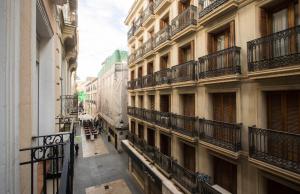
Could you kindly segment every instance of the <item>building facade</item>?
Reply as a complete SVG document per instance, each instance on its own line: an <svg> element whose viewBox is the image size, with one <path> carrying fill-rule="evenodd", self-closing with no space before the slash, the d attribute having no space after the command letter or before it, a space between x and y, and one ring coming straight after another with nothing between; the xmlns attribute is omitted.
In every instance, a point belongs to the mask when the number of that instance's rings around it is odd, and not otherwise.
<svg viewBox="0 0 300 194"><path fill-rule="evenodd" d="M113 54L106 59L102 64L102 67L98 75L98 82L97 86L98 90L97 97L97 109L100 120L102 126L107 132L109 137L117 150L121 152L121 141L126 137L127 133L128 126L127 111L127 83L128 79L127 56L127 51L116 50Z"/></svg>
<svg viewBox="0 0 300 194"><path fill-rule="evenodd" d="M84 107L85 113L86 113L92 116L93 118L96 117L97 113L97 107L96 103L97 91L98 78L90 77L89 77L86 82L85 87L86 98L84 103Z"/></svg>
<svg viewBox="0 0 300 194"><path fill-rule="evenodd" d="M259 194L300 193L299 185L300 181L300 91L299 40L300 1L284 0L163 0L136 0L129 12L125 22L130 28L128 35L129 58L128 106L130 137L122 142L129 155L129 169L146 193L208 193Z"/></svg>
<svg viewBox="0 0 300 194"><path fill-rule="evenodd" d="M0 157L0 184L1 192L8 193L30 193L32 188L37 193L41 191L42 183L38 182L40 175L38 169L41 165L38 162L33 165L32 172L29 165L20 165L20 163L30 160L30 153L19 150L25 148L32 151L32 146L38 146L39 142L36 137L58 132L59 128L56 124L56 118L61 118L66 112L63 111L65 96L73 95L75 90L75 81L77 65L77 0L63 1L31 0L27 1L13 0L4 0L0 2L0 28L1 34L0 38L1 45L0 54L1 58L0 85L0 131L2 135L0 139L1 144L0 149L2 153ZM33 182L31 182L31 177L34 177Z"/></svg>

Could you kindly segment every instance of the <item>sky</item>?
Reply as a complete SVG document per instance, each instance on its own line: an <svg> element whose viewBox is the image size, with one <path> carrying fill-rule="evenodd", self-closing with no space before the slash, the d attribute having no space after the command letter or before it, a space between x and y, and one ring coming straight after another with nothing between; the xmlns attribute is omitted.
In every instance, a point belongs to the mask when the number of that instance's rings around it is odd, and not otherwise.
<svg viewBox="0 0 300 194"><path fill-rule="evenodd" d="M127 50L127 35L128 27L125 26L124 22L128 12L134 0L79 0L78 15L79 24L78 28L79 32L79 49L78 64L77 75L80 80L85 80L86 77L91 76L97 76L98 72L100 71L102 62L117 49Z"/></svg>

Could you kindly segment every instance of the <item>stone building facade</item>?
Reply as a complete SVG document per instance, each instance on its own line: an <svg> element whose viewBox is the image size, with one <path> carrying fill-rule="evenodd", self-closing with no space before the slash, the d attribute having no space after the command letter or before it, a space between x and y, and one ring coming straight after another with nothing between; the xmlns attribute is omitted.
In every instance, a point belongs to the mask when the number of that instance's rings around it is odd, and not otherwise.
<svg viewBox="0 0 300 194"><path fill-rule="evenodd" d="M112 142L117 150L121 151L121 140L125 138L127 134L127 129L128 125L127 118L127 83L128 79L127 56L127 52L125 51L117 50L103 62L102 67L98 75L97 94L97 112L101 122L102 127L106 130Z"/></svg>
<svg viewBox="0 0 300 194"><path fill-rule="evenodd" d="M238 194L299 193L300 173L300 135L300 97L299 40L300 5L299 1L283 0L150 0L135 0L125 22L129 26L128 39L129 58L128 109L130 134L129 141L124 141L123 145L129 153L129 169L146 193L229 193Z"/></svg>
<svg viewBox="0 0 300 194"><path fill-rule="evenodd" d="M30 193L31 183L30 165L20 167L20 163L30 159L30 154L26 154L20 151L20 149L35 146L39 143L34 140L33 136L39 136L58 132L55 118L63 116L61 108L63 96L69 95L73 95L75 91L75 81L77 65L77 41L78 37L77 30L77 0L61 1L37 0L4 0L0 2L0 35L0 40L1 44L0 53L1 66L0 77L0 130L1 134L0 141L0 183L1 193ZM39 192L40 186L36 178L38 177L37 171L38 165L36 164L33 169L35 176L33 185L36 192Z"/></svg>

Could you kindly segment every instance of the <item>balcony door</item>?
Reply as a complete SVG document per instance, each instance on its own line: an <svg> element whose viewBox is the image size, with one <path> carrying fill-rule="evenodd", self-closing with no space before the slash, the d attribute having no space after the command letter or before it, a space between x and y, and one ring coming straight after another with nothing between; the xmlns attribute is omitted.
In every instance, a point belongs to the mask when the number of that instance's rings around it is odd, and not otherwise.
<svg viewBox="0 0 300 194"><path fill-rule="evenodd" d="M194 59L194 41L191 41L191 42L179 48L178 53L179 51L179 60L178 58L179 64L181 64L185 63Z"/></svg>
<svg viewBox="0 0 300 194"><path fill-rule="evenodd" d="M163 112L168 112L172 111L170 109L170 95L161 95L160 98L160 111Z"/></svg>
<svg viewBox="0 0 300 194"><path fill-rule="evenodd" d="M144 68L140 67L138 69L138 78L141 78L143 75L143 69Z"/></svg>
<svg viewBox="0 0 300 194"><path fill-rule="evenodd" d="M149 95L148 97L149 101L149 104L150 110L155 110L155 95Z"/></svg>
<svg viewBox="0 0 300 194"><path fill-rule="evenodd" d="M166 135L161 133L160 136L160 152L167 156L171 157L171 139L170 137Z"/></svg>
<svg viewBox="0 0 300 194"><path fill-rule="evenodd" d="M274 181L269 179L268 178L266 182L267 186L267 190L266 194L299 194L299 191L297 191L289 187Z"/></svg>
<svg viewBox="0 0 300 194"><path fill-rule="evenodd" d="M216 93L214 94L213 95L213 101L212 99L213 105L213 120L222 122L231 123L236 123L236 94L234 93ZM235 143L235 138L236 140L235 133L232 131L226 131L219 127L215 127L217 128L214 128L213 135L216 139L230 143Z"/></svg>
<svg viewBox="0 0 300 194"><path fill-rule="evenodd" d="M183 112L182 112L184 116L193 117L195 116L195 95L193 94L186 94L182 95L182 108ZM182 120L183 128L190 131L194 130L195 126L195 124L191 119L187 118L187 119Z"/></svg>
<svg viewBox="0 0 300 194"><path fill-rule="evenodd" d="M138 137L143 140L144 140L144 126L142 124L138 124Z"/></svg>
<svg viewBox="0 0 300 194"><path fill-rule="evenodd" d="M216 184L220 186L233 194L237 194L237 166L220 158L214 157L213 162L213 167L214 165L213 172L214 176L213 178L214 184Z"/></svg>
<svg viewBox="0 0 300 194"><path fill-rule="evenodd" d="M135 78L134 74L136 73L133 71L132 70L130 76L131 74L131 80L134 80Z"/></svg>
<svg viewBox="0 0 300 194"><path fill-rule="evenodd" d="M134 134L136 134L136 129L135 122L133 121L131 121L131 132Z"/></svg>
<svg viewBox="0 0 300 194"><path fill-rule="evenodd" d="M151 147L155 147L155 129L149 128L147 128L147 141L148 145L153 146Z"/></svg>
<svg viewBox="0 0 300 194"><path fill-rule="evenodd" d="M165 55L160 57L160 70L162 70L168 68L169 58L169 54L167 54Z"/></svg>
<svg viewBox="0 0 300 194"><path fill-rule="evenodd" d="M195 147L189 145L184 143L182 143L183 160L183 166L187 169L193 172L195 172L196 168L195 155Z"/></svg>
<svg viewBox="0 0 300 194"><path fill-rule="evenodd" d="M292 134L300 134L300 90L294 91L281 91L267 92L266 99L267 97L267 122L268 128L276 131L285 132ZM268 151L272 156L293 161L300 162L300 145L298 144L294 145L295 141L290 141L282 139L278 140L278 136L274 135L275 136L269 136L268 141Z"/></svg>
<svg viewBox="0 0 300 194"><path fill-rule="evenodd" d="M160 30L162 30L168 26L169 24L169 13L167 13L160 21Z"/></svg>
<svg viewBox="0 0 300 194"><path fill-rule="evenodd" d="M154 67L153 62L149 62L147 65L147 75L153 74L154 70Z"/></svg>
<svg viewBox="0 0 300 194"><path fill-rule="evenodd" d="M191 4L191 0L179 0L178 5L178 14L180 14L186 10Z"/></svg>

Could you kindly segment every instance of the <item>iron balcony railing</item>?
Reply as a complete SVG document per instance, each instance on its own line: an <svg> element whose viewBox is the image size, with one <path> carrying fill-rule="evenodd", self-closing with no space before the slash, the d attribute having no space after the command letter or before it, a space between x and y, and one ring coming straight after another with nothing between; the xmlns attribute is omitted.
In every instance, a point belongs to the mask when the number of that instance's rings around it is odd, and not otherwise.
<svg viewBox="0 0 300 194"><path fill-rule="evenodd" d="M128 60L128 64L130 64L134 63L134 62L136 59L136 54L134 51L133 53L129 55Z"/></svg>
<svg viewBox="0 0 300 194"><path fill-rule="evenodd" d="M127 88L131 90L135 89L136 84L136 80L131 80L127 82Z"/></svg>
<svg viewBox="0 0 300 194"><path fill-rule="evenodd" d="M197 118L192 116L186 116L182 115L172 114L171 117L171 127L173 130L185 135L192 137L196 137L199 126L198 121L197 123Z"/></svg>
<svg viewBox="0 0 300 194"><path fill-rule="evenodd" d="M144 146L144 152L147 157L148 155L148 159L149 157L153 162L155 158L155 153L157 152L157 148L154 147L146 143Z"/></svg>
<svg viewBox="0 0 300 194"><path fill-rule="evenodd" d="M190 81L195 80L196 76L196 75L195 71L197 62L192 60L182 64L177 65L172 67L172 77L171 82L174 83L182 82L186 81Z"/></svg>
<svg viewBox="0 0 300 194"><path fill-rule="evenodd" d="M197 7L191 5L179 15L174 18L171 23L171 32L172 36L173 36L179 32L183 30L189 26L192 25L196 25L197 23Z"/></svg>
<svg viewBox="0 0 300 194"><path fill-rule="evenodd" d="M167 68L163 69L154 73L155 80L155 84L158 85L169 84L171 80L172 72L170 68Z"/></svg>
<svg viewBox="0 0 300 194"><path fill-rule="evenodd" d="M33 140L37 146L33 146L28 148L20 149L21 155L28 155L28 160L20 162L21 168L24 168L24 170L29 170L28 175L31 177L23 177L30 180L30 194L38 193L42 193L46 194L49 193L58 194L73 193L73 186L74 164L74 138L76 125L72 122L70 132L59 133L55 134L39 136L34 136ZM37 172L37 168L42 170ZM29 168L25 167L29 164ZM47 188L51 185L51 189Z"/></svg>
<svg viewBox="0 0 300 194"><path fill-rule="evenodd" d="M191 171L185 168L180 165L175 161L172 161L172 171L171 169L172 174L172 178L173 178L181 185L191 193L195 193L197 190L197 173Z"/></svg>
<svg viewBox="0 0 300 194"><path fill-rule="evenodd" d="M151 110L146 110L145 108L143 118L147 121L151 123L155 123L155 122L156 116L155 118L156 114L155 112L157 111Z"/></svg>
<svg viewBox="0 0 300 194"><path fill-rule="evenodd" d="M199 14L199 19L200 19L207 14L211 12L229 0L200 0L199 3L201 11L200 9Z"/></svg>
<svg viewBox="0 0 300 194"><path fill-rule="evenodd" d="M198 186L198 190L197 194L223 194L214 188L208 183L204 181L200 180L199 180L197 184Z"/></svg>
<svg viewBox="0 0 300 194"><path fill-rule="evenodd" d="M171 36L170 35L170 27L171 29L170 25L168 25L166 26L158 32L155 35L154 39L154 43L155 47L157 47L167 41L170 40Z"/></svg>
<svg viewBox="0 0 300 194"><path fill-rule="evenodd" d="M138 31L141 26L142 28L143 19L143 15L140 15L136 21L135 22L135 33Z"/></svg>
<svg viewBox="0 0 300 194"><path fill-rule="evenodd" d="M230 48L219 51L199 58L198 73L198 78L201 79L211 77L215 77L224 75L237 74L241 74L240 57L240 52L241 48L235 46Z"/></svg>
<svg viewBox="0 0 300 194"><path fill-rule="evenodd" d="M138 89L142 88L142 77L140 77L136 79L135 82L134 89Z"/></svg>
<svg viewBox="0 0 300 194"><path fill-rule="evenodd" d="M171 127L171 113L167 112L161 112L157 111L155 117L156 115L156 118L155 123L160 126L165 128L170 129Z"/></svg>
<svg viewBox="0 0 300 194"><path fill-rule="evenodd" d="M204 119L199 119L199 139L215 145L235 152L241 150L241 133L242 125L240 124L234 124L217 121L208 120Z"/></svg>
<svg viewBox="0 0 300 194"><path fill-rule="evenodd" d="M277 32L267 36L248 42L248 69L252 72L282 67L294 65L298 65L300 62L300 25L292 28Z"/></svg>
<svg viewBox="0 0 300 194"><path fill-rule="evenodd" d="M150 16L154 15L154 3L152 2L151 1L143 12L143 18L142 16L143 20L143 24Z"/></svg>
<svg viewBox="0 0 300 194"><path fill-rule="evenodd" d="M135 114L135 107L128 106L127 109L128 116L129 115L134 116Z"/></svg>
<svg viewBox="0 0 300 194"><path fill-rule="evenodd" d="M250 157L273 165L300 174L300 134L288 133L289 132L278 131L253 127L249 127L249 153Z"/></svg>
<svg viewBox="0 0 300 194"><path fill-rule="evenodd" d="M136 54L136 59L139 59L143 57L144 53L144 44L142 45L137 49Z"/></svg>
<svg viewBox="0 0 300 194"><path fill-rule="evenodd" d="M171 168L172 164L172 160L170 156L165 155L159 151L157 150L155 154L154 160L157 165L163 170L167 173L169 173L170 174L172 169Z"/></svg>
<svg viewBox="0 0 300 194"><path fill-rule="evenodd" d="M153 43L153 39L152 38L148 38L150 39L144 43L144 49L143 54L145 55L149 53L151 50L152 52L154 47Z"/></svg>
<svg viewBox="0 0 300 194"><path fill-rule="evenodd" d="M128 40L132 38L134 36L135 30L135 25L133 25L128 32L127 37L128 35Z"/></svg>
<svg viewBox="0 0 300 194"><path fill-rule="evenodd" d="M144 76L142 79L142 86L143 88L148 87L150 87L155 86L154 75L152 74L151 74Z"/></svg>
<svg viewBox="0 0 300 194"><path fill-rule="evenodd" d="M160 4L165 0L155 0L154 3L154 9L156 9L159 5L160 7Z"/></svg>
<svg viewBox="0 0 300 194"><path fill-rule="evenodd" d="M61 98L61 115L67 117L76 117L78 118L79 107L78 106L78 95L62 95Z"/></svg>
<svg viewBox="0 0 300 194"><path fill-rule="evenodd" d="M143 119L144 117L144 110L146 109L141 108L137 108L136 106L135 111L135 116L138 118Z"/></svg>

